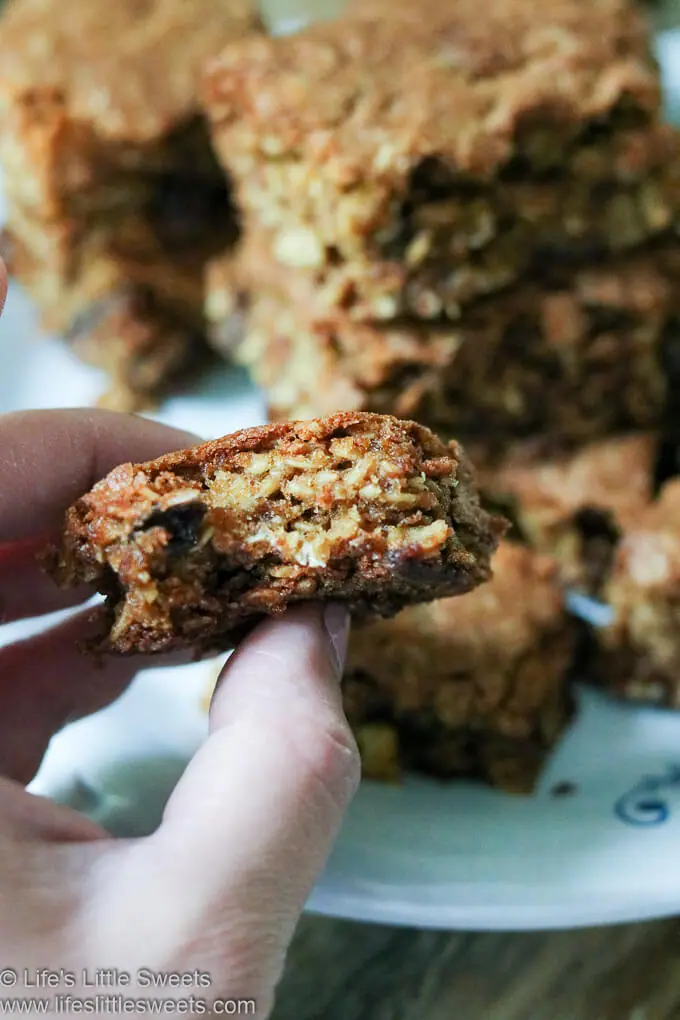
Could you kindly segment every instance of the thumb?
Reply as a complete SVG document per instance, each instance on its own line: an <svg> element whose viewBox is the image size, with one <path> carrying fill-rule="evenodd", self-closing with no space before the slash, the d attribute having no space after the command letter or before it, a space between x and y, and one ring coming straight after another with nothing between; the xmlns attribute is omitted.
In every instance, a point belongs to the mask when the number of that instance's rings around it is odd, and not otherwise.
<svg viewBox="0 0 680 1020"><path fill-rule="evenodd" d="M168 803L162 825L154 835L130 848L125 891L116 895L116 914L127 901L133 914L136 936L165 961L176 955L178 946L191 946L195 964L202 963L216 976L223 973L245 990L275 983L298 917L336 838L344 813L359 782L360 766L356 745L343 712L340 683L349 623L344 609L333 605L326 608L304 607L288 612L283 620L264 623L245 642L226 665L211 706L209 738L192 761ZM194 953L199 943L201 960Z"/></svg>

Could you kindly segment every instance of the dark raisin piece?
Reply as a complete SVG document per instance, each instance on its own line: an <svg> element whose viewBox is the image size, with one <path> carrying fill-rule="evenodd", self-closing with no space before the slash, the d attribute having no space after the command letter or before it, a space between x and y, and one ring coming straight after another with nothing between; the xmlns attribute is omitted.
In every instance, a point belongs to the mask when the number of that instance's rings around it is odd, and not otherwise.
<svg viewBox="0 0 680 1020"><path fill-rule="evenodd" d="M197 502L174 507L164 511L160 510L153 512L147 519L141 530L148 530L155 527L160 527L167 531L170 537L167 549L170 556L181 556L190 551L196 545L199 535L201 526L207 510L204 504Z"/></svg>

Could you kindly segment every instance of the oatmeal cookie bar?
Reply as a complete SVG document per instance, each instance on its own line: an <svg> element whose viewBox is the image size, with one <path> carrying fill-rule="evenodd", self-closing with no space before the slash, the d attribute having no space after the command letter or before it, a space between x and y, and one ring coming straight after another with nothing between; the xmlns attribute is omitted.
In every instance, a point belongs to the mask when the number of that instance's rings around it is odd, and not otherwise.
<svg viewBox="0 0 680 1020"><path fill-rule="evenodd" d="M389 616L411 603L464 593L489 578L491 558L505 522L481 509L469 462L456 441L446 445L421 426L386 416L340 413L326 419L258 427L144 464L121 465L72 506L66 516L60 550L52 555L51 572L63 586L93 583L106 595L109 632L103 646L119 652L154 652L174 647L227 648L239 633L264 615L283 611L292 602L311 599L344 601L357 616Z"/></svg>
<svg viewBox="0 0 680 1020"><path fill-rule="evenodd" d="M379 323L405 317L430 322L459 320L471 304L532 278L550 283L577 266L594 264L608 257L621 256L672 231L680 204L680 134L665 124L626 134L627 153L618 152L615 178L589 181L530 180L502 185L503 208L495 213L505 226L499 236L467 249L456 247L459 233L451 223L443 222L447 211L443 201L434 201L422 220L436 224L446 242L436 249L425 238L424 226L406 252L390 254L373 252L345 258L313 248L301 229L285 234L263 226L264 214L246 216L251 260L261 255L289 269L307 291L313 291L316 315L329 318L339 311L358 321ZM462 195L458 219L471 218L479 202Z"/></svg>
<svg viewBox="0 0 680 1020"><path fill-rule="evenodd" d="M666 354L678 360L680 293L680 248L671 242L651 246L632 256L573 271L562 282L546 285L537 280L471 307L458 322L443 324L398 320L377 325L358 322L340 313L326 319L318 315L312 289L294 273L263 257L249 279L240 258L235 259L236 283L227 265L212 267L206 312L214 342L246 366L266 393L273 417L300 417L358 408L412 417L435 429L487 447L487 457L495 444L502 454L509 441L538 436L547 452L611 432L658 427L667 401ZM246 315L246 332L234 328L234 310Z"/></svg>
<svg viewBox="0 0 680 1020"><path fill-rule="evenodd" d="M610 249L621 250L667 229L676 215L678 191L677 139L671 129L658 128L659 84L644 20L628 0L583 4L575 0L494 0L482 6L472 0L442 6L438 0L412 5L385 1L362 11L359 3L342 20L317 24L292 37L247 40L227 47L208 73L204 96L216 150L231 175L246 218L270 231L275 259L319 274L329 303L343 302L355 316L374 320L406 315L457 318L465 299L504 288L535 263L588 261Z"/></svg>
<svg viewBox="0 0 680 1020"><path fill-rule="evenodd" d="M199 258L170 258L158 252L158 257L149 259L131 252L125 256L108 249L106 240L94 234L86 240L70 271L60 272L52 261L38 261L8 228L0 235L0 251L9 271L34 300L43 330L60 336L81 360L105 371L109 380L108 389L100 402L119 411L144 411L167 390L175 387L190 374L208 364L211 356L205 337L204 321L201 313L203 268Z"/></svg>
<svg viewBox="0 0 680 1020"><path fill-rule="evenodd" d="M80 238L78 243L65 259L37 257L12 228L5 228L0 234L0 252L10 273L29 291L37 303L45 329L61 333L68 332L75 320L89 313L90 306L122 289L147 289L161 306L180 310L183 317L198 325L203 324L204 265L209 249L168 253L134 214L127 224L121 221L121 237L125 232L125 239L115 241L104 233L93 231Z"/></svg>
<svg viewBox="0 0 680 1020"><path fill-rule="evenodd" d="M587 673L604 688L626 698L680 708L680 480L671 480L663 488L660 496L624 535L618 547L610 580L604 589L603 598L613 611L610 625L592 630L591 660Z"/></svg>
<svg viewBox="0 0 680 1020"><path fill-rule="evenodd" d="M47 0L11 0L0 19L0 159L8 205L8 235L11 246L10 270L35 298L46 329L68 333L92 316L92 307L112 295L131 294L124 333L146 334L145 349L154 351L143 375L145 390L139 389L138 344L97 328L96 337L103 350L93 360L102 366L118 365L112 387L118 407L143 408L189 367L205 357L202 280L206 260L230 245L238 228L225 177L213 156L196 92L204 61L229 41L258 30L258 21L251 0L187 0L154 0L141 4L136 0L107 4L68 0L56 7ZM131 310L151 304L159 310L151 325L147 314L135 321ZM94 334L82 349L95 352ZM130 350L131 364L124 366L125 351Z"/></svg>
<svg viewBox="0 0 680 1020"><path fill-rule="evenodd" d="M574 628L564 613L555 562L518 545L503 541L494 558L493 580L462 599L449 599L408 608L393 620L376 621L352 631L345 680L345 706L362 752L364 773L368 778L396 778L402 769L416 769L442 778L472 776L511 791L530 792L546 757L570 720L571 702L567 680L574 650Z"/></svg>
<svg viewBox="0 0 680 1020"><path fill-rule="evenodd" d="M0 21L0 153L9 199L47 220L138 207L154 200L158 175L168 174L190 186L192 181L217 177L199 108L198 85L205 62L229 42L254 32L259 25L252 0L150 0L142 5L136 0L92 4L86 0L67 0L55 6L50 0L11 0Z"/></svg>
<svg viewBox="0 0 680 1020"><path fill-rule="evenodd" d="M656 433L642 433L615 437L588 444L573 453L557 455L551 458L537 458L530 443L513 448L501 463L481 468L478 475L480 489L487 504L501 508L514 525L516 535L540 552L551 555L559 562L562 581L592 595L600 594L611 568L617 545L623 533L634 527L652 501L660 469L664 445Z"/></svg>
<svg viewBox="0 0 680 1020"><path fill-rule="evenodd" d="M108 386L97 401L98 405L121 412L134 413L148 408L151 402L182 388L210 364L201 324L184 314L180 306L160 305L149 288L129 287L112 291L104 298L92 303L70 325L63 336L70 349L85 363L103 370L109 379Z"/></svg>

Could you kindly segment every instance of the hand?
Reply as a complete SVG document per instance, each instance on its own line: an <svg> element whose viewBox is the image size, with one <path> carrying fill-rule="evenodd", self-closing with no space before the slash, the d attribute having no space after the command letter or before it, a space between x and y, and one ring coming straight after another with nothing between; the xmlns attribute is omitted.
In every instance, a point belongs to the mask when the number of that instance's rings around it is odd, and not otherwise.
<svg viewBox="0 0 680 1020"><path fill-rule="evenodd" d="M116 988L122 994L257 1000L257 1016L267 1017L288 944L307 896L326 859L359 778L358 753L342 710L339 682L347 637L347 616L339 606L322 610L311 606L288 612L284 621L263 623L232 656L223 673L210 710L210 734L173 793L158 831L143 840L116 841L79 814L28 793L21 787L34 776L52 734L68 720L96 710L119 695L141 664L138 660L109 658L102 665L87 659L75 647L90 627L86 611L31 639L0 648L0 798L0 965L18 970L63 967L80 975L84 969L119 968L135 975L138 969L208 973L211 986L156 991ZM100 411L53 411L0 416L0 617L4 622L43 614L89 598L89 590L60 592L36 565L36 553L57 530L65 507L119 461L148 459L193 442L194 438L137 418ZM54 995L54 989L21 989L20 984L0 995ZM93 995L93 989L60 988L60 993Z"/></svg>

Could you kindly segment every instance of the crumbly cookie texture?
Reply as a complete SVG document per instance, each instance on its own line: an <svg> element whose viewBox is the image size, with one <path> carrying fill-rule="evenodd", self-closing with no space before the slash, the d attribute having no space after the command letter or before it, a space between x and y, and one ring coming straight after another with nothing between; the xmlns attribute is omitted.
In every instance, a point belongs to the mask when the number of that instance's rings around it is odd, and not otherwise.
<svg viewBox="0 0 680 1020"><path fill-rule="evenodd" d="M98 400L98 406L125 413L134 413L149 409L170 392L177 392L210 364L210 355L199 322L175 308L164 306L155 299L153 291L145 288L123 287L88 306L82 314L72 321L64 337L70 348L83 362L104 370L108 379L108 386Z"/></svg>
<svg viewBox="0 0 680 1020"><path fill-rule="evenodd" d="M362 752L364 773L368 778L395 779L403 769L416 769L439 777L470 776L514 792L530 792L544 761L572 715L568 679L575 647L574 624L565 616L555 562L511 542L502 542L495 557L492 581L462 599L449 599L408 608L395 619L373 622L352 632L345 681L345 704Z"/></svg>
<svg viewBox="0 0 680 1020"><path fill-rule="evenodd" d="M194 177L212 169L212 159L200 118L198 88L205 61L229 42L257 30L256 6L249 0L144 0L119 0L111 4L66 0L57 7L48 0L14 0L3 13L0 36L0 108L3 118L0 152L11 197L48 218L93 208L124 206L153 190L153 181L135 175L140 172L183 171Z"/></svg>
<svg viewBox="0 0 680 1020"><path fill-rule="evenodd" d="M111 3L65 0L56 7L47 0L11 0L0 14L0 154L8 221L2 247L10 249L9 269L36 301L44 329L79 338L73 349L112 374L106 402L120 409L147 409L209 355L203 321L203 273L206 260L229 247L238 229L226 179L212 151L197 92L204 62L230 41L261 30L255 4L248 0L120 0ZM101 327L104 306L119 307L125 301L126 314L106 313L108 328ZM148 307L158 310L150 320Z"/></svg>
<svg viewBox="0 0 680 1020"><path fill-rule="evenodd" d="M680 480L674 479L665 484L659 497L624 535L618 547L611 577L604 590L604 599L612 609L613 619L609 626L593 630L589 674L603 687L628 699L644 701L680 709Z"/></svg>
<svg viewBox="0 0 680 1020"><path fill-rule="evenodd" d="M116 469L67 511L60 549L48 556L48 569L62 586L91 582L107 595L108 633L102 647L121 652L154 652L181 646L203 649L226 648L258 618L283 611L292 601L342 600L356 616L389 616L410 603L462 594L490 577L490 560L506 522L481 508L467 456L455 441L446 445L421 426L387 416L341 413L325 419L252 428L145 464L125 464Z"/></svg>
<svg viewBox="0 0 680 1020"><path fill-rule="evenodd" d="M168 391L176 389L212 359L205 339L201 283L203 275L199 259L185 260L156 252L150 260L115 251L95 233L82 243L69 271L60 270L54 260L35 258L13 231L6 228L0 235L0 252L9 270L37 305L41 325L47 332L59 335L81 360L105 371L109 386L99 402L113 409L128 412L146 410Z"/></svg>
<svg viewBox="0 0 680 1020"><path fill-rule="evenodd" d="M411 10L403 3L361 12L358 5L343 20L316 24L294 36L248 40L228 47L209 69L204 96L218 146L240 179L245 168L255 169L255 178L243 184L253 208L266 204L270 224L292 210L315 222L318 240L354 252L390 226L401 213L393 198L406 195L414 168L433 156L445 172L437 181L437 198L446 186L446 167L456 170L456 184L464 177L490 181L515 157L523 161L515 171L563 167L583 126L616 114L620 103L640 122L657 114L661 91L649 47L649 34L643 18L627 0L609 0L585 6L571 0L492 2L482 10L474 0L462 0L443 8L434 0ZM340 208L327 200L332 196L341 200ZM275 185L289 181L289 191Z"/></svg>
<svg viewBox="0 0 680 1020"><path fill-rule="evenodd" d="M206 310L214 347L246 365L268 397L271 415L277 419L312 417L342 407L412 417L438 432L505 447L509 441L542 435L546 453L608 434L658 427L668 393L661 353L679 310L680 259L674 238L680 205L680 135L660 120L660 85L644 17L629 0L549 0L456 1L355 0L342 17L285 37L241 40L226 48L207 72L204 97L215 149L231 178L247 227L234 264L211 267Z"/></svg>
<svg viewBox="0 0 680 1020"><path fill-rule="evenodd" d="M458 321L472 304L528 279L548 280L570 268L620 256L670 231L680 208L680 136L672 126L657 124L614 134L611 140L590 140L585 147L584 162L592 161L586 176L527 174L508 181L460 182L453 173L447 186L445 173L430 166L414 172L413 191L397 204L401 220L391 228L394 239L369 251L343 253L314 236L320 228L312 214L289 211L290 225L276 228L268 209L249 210L248 249L239 257L253 264L256 276L263 257L290 271L287 283L292 283L319 319L343 312L355 321L377 323L408 317L427 323ZM248 172L239 191L249 187L252 175ZM249 197L240 196L245 208Z"/></svg>
<svg viewBox="0 0 680 1020"><path fill-rule="evenodd" d="M341 311L324 319L313 306L313 286L264 257L248 272L239 257L213 266L209 279L207 310L214 344L246 366L267 395L272 416L283 418L308 417L341 408L394 413L413 418L443 434L450 433L471 444L486 445L485 458L494 446L503 454L509 441L539 436L545 454L610 433L657 427L662 416L670 380L679 376L680 253L677 245L665 241L615 261L574 269L555 281L534 280L471 307L458 322L438 323L398 319L376 325L357 321ZM245 311L245 329L238 317Z"/></svg>
<svg viewBox="0 0 680 1020"><path fill-rule="evenodd" d="M416 4L384 1L364 6L357 2L341 21L315 24L297 35L240 41L226 48L208 71L204 97L216 151L229 172L246 215L269 232L277 261L321 276L320 300L330 307L339 302L358 318L375 321L410 315L424 319L457 318L465 302L503 289L523 274L542 269L547 262L582 262L630 247L669 228L678 209L677 133L657 125L660 89L644 20L628 0L611 0L585 5L569 0L492 0L482 8L472 0L443 5L437 0Z"/></svg>
<svg viewBox="0 0 680 1020"><path fill-rule="evenodd" d="M623 534L633 526L652 501L663 445L657 433L641 433L607 439L587 444L575 452L547 458L537 457L532 444L521 444L510 451L501 463L480 468L478 478L484 501L502 510L513 523L516 534L538 551L553 556L559 562L562 581L593 595L599 594L611 570L617 545Z"/></svg>

